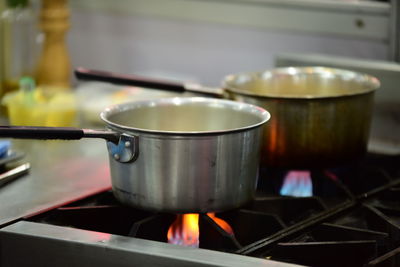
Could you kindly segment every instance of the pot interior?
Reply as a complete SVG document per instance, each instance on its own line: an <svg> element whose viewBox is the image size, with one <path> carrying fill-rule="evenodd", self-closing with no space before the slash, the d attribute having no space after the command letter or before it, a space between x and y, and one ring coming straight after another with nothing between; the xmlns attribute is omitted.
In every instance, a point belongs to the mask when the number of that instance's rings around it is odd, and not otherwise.
<svg viewBox="0 0 400 267"><path fill-rule="evenodd" d="M267 111L259 107L253 105L226 100L206 98L171 98L169 99L161 99L149 101L144 101L128 103L108 108L101 114L101 118L109 125L127 130L131 130L148 132L185 134L188 133L212 133L230 131L242 130L259 126L266 122L270 116Z"/></svg>
<svg viewBox="0 0 400 267"><path fill-rule="evenodd" d="M224 87L230 91L241 94L269 97L286 98L324 98L363 94L376 90L380 85L378 79L369 75L346 70L321 67L289 67L287 68L280 68L269 71L238 74L227 76L224 81Z"/></svg>

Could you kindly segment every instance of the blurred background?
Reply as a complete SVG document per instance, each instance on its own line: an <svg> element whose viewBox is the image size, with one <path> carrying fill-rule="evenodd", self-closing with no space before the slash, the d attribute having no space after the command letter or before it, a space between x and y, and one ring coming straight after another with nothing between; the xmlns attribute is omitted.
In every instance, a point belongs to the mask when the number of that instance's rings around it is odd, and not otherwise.
<svg viewBox="0 0 400 267"><path fill-rule="evenodd" d="M391 51L394 41L389 33L392 26L390 21L393 10L390 2L364 1L294 0L277 1L265 0L241 1L157 0L79 1L70 0L71 26L68 38L68 43L73 64L126 73L142 73L148 75L175 77L179 79L194 79L206 84L218 85L224 75L238 72L251 71L273 67L276 55L283 53L315 53L327 55L376 60L395 60L395 55Z"/></svg>
<svg viewBox="0 0 400 267"><path fill-rule="evenodd" d="M1 52L1 91L3 96L11 91L24 91L23 104L41 101L40 106L53 102L45 110L71 105L78 95L78 104L72 108L83 112L79 118L79 122L98 121L98 114L106 105L122 101L170 95L164 92L143 90L92 82L80 83L73 77L73 69L79 66L127 74L138 74L150 77L199 82L206 85L219 86L224 76L233 73L263 70L278 66L313 65L333 66L361 71L377 76L383 81L384 88L377 93L378 102L400 102L400 94L396 84L399 56L399 34L398 1L289 0L70 0L1 0L2 19ZM13 108L20 99L21 95L3 99L3 105ZM47 124L36 120L18 122L27 124ZM24 80L21 86L19 79L27 75L33 80ZM68 117L61 125L74 123ZM51 124L59 125L50 119ZM58 113L56 120L61 121ZM36 117L42 117L40 111Z"/></svg>

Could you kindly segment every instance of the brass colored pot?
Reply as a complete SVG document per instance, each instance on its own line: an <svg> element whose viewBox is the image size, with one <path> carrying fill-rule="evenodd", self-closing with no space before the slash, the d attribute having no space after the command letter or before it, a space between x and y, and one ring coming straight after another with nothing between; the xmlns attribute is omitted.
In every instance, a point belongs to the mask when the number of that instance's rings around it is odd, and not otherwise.
<svg viewBox="0 0 400 267"><path fill-rule="evenodd" d="M381 85L377 79L368 75L344 70L319 67L304 67L298 68L291 67L262 72L230 75L225 78L223 84L224 88L232 99L249 103L265 108L271 113L271 119L265 127L262 149L262 165L266 166L290 168L328 168L351 163L360 158L366 153L372 114L374 92Z"/></svg>

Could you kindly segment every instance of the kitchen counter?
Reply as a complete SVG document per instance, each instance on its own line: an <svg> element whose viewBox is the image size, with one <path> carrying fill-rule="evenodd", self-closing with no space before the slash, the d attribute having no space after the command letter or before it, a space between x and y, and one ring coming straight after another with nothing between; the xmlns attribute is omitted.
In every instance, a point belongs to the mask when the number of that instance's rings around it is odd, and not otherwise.
<svg viewBox="0 0 400 267"><path fill-rule="evenodd" d="M26 154L21 162L28 162L32 165L29 173L0 187L0 226L3 226L22 217L52 208L53 207L109 189L111 185L108 163L108 156L105 142L102 140L93 140L87 139L78 141L44 141L22 140L12 140L12 149Z"/></svg>

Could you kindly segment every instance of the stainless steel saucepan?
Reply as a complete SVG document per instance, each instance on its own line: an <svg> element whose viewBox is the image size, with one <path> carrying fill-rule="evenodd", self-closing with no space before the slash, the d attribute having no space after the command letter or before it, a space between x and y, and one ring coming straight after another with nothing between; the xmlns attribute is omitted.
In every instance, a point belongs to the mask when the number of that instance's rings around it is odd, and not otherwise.
<svg viewBox="0 0 400 267"><path fill-rule="evenodd" d="M95 71L78 68L75 73L78 79L94 80L182 92L186 91L202 93L249 103L265 108L271 113L273 119L265 126L262 151L262 165L272 167L297 168L326 168L351 163L361 158L366 152L372 114L374 92L380 85L379 81L374 77L365 74L344 70L321 67L289 67L257 72L253 72L230 75L224 78L222 88L214 89L195 84L183 84L172 82L168 82L135 76L123 76L112 73Z"/></svg>
<svg viewBox="0 0 400 267"><path fill-rule="evenodd" d="M267 111L254 105L226 100L194 97L196 98L174 98L135 102L112 106L100 114L108 129L103 131L69 128L0 126L0 137L39 139L65 139L102 138L107 140L113 192L116 198L125 204L145 209L178 213L195 213L224 210L239 207L253 198L256 189L262 133L262 126L271 118Z"/></svg>

